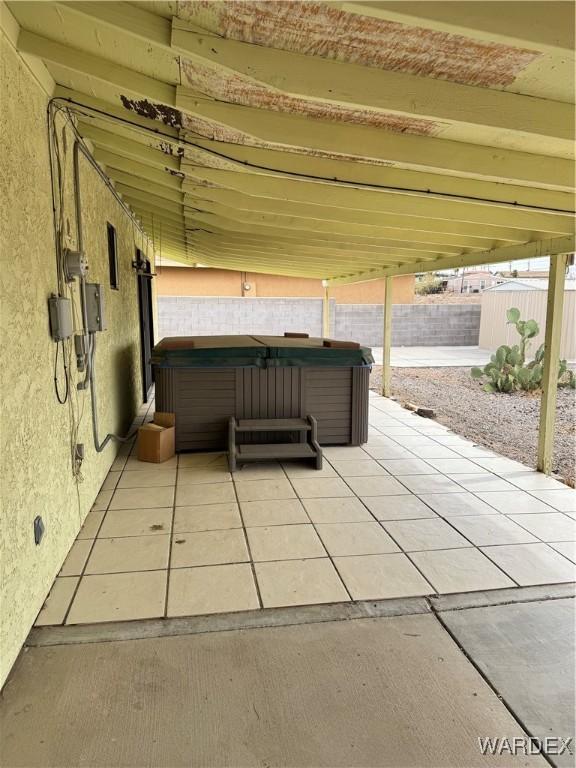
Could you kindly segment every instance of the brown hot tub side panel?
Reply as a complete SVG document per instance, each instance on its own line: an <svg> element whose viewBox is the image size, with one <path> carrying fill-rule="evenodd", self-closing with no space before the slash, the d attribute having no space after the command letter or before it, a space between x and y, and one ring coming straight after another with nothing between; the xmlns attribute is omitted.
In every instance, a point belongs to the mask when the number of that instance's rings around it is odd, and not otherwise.
<svg viewBox="0 0 576 768"><path fill-rule="evenodd" d="M176 369L175 385L176 421L179 425L176 429L176 450L216 450L226 447L228 419L235 413L237 391L236 368L210 369Z"/></svg>
<svg viewBox="0 0 576 768"><path fill-rule="evenodd" d="M318 437L320 444L350 444L352 432L351 420L353 399L352 368L336 368L322 369L307 368L302 370L306 382L304 403L306 412L314 416L318 422Z"/></svg>
<svg viewBox="0 0 576 768"><path fill-rule="evenodd" d="M176 451L182 451L226 449L227 443L227 426L230 415L240 419L269 418L297 418L311 414L317 419L319 442L325 445L359 445L367 440L368 420L368 393L369 367L290 367L262 368L156 368L156 410L176 412Z"/></svg>

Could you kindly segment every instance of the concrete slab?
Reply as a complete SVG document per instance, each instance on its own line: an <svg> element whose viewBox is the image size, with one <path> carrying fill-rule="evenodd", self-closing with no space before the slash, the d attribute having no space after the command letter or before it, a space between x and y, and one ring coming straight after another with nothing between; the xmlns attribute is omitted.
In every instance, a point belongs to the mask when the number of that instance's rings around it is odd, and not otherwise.
<svg viewBox="0 0 576 768"><path fill-rule="evenodd" d="M575 738L575 633L576 603L573 598L479 608L442 613L442 619L466 652L474 661L530 733L541 740L546 737ZM575 766L575 756L566 751L561 755L549 754L550 760L557 766ZM576 747L572 742L572 754Z"/></svg>
<svg viewBox="0 0 576 768"><path fill-rule="evenodd" d="M478 745L478 736L523 737L523 730L432 614L417 615L130 641L29 648L20 660L4 692L0 715L0 730L3 736L2 764L18 766L155 766L372 766L460 768L464 766L547 766L542 757L483 756Z"/></svg>
<svg viewBox="0 0 576 768"><path fill-rule="evenodd" d="M474 346L426 346L422 347L391 347L391 367L469 367L485 365L490 360L491 351ZM378 347L372 349L373 354L376 364L381 365L383 357L383 349Z"/></svg>
<svg viewBox="0 0 576 768"><path fill-rule="evenodd" d="M483 366L488 362L493 351L474 346L423 346L419 347L391 347L391 367L397 367L466 367ZM381 365L383 358L383 351L381 347L373 347L372 351L376 364ZM576 361L568 361L570 367L576 366Z"/></svg>

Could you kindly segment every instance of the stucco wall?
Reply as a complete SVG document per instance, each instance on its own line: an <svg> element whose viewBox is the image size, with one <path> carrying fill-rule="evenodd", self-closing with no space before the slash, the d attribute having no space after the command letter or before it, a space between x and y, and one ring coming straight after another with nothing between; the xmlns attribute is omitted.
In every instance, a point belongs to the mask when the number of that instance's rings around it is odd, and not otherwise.
<svg viewBox="0 0 576 768"><path fill-rule="evenodd" d="M2 484L0 541L1 579L0 634L0 685L5 679L114 458L118 445L110 443L102 454L96 454L92 440L89 395L77 393L80 408L84 399L84 416L77 441L85 444L86 456L82 469L83 481L76 486L71 470L69 405L59 405L54 394L53 374L55 345L50 339L47 306L48 296L57 289L51 204L46 114L48 97L5 37L1 39L1 72L0 175L2 179L1 266L1 330L2 346L0 372L1 414L0 475ZM101 437L109 431L123 433L132 420L141 398L139 357L140 351L136 278L130 262L134 259L133 228L120 206L87 162L82 160L81 177L85 225L85 245L90 267L90 280L104 284L108 330L98 335L96 362ZM115 225L118 234L120 291L109 289L106 221ZM67 194L65 228L69 245L75 245L74 212ZM34 544L33 521L41 514L47 530L39 547ZM71 178L69 135L66 165ZM73 362L73 386L78 379Z"/></svg>
<svg viewBox="0 0 576 768"><path fill-rule="evenodd" d="M160 296L243 296L243 283L248 283L251 289L244 291L245 297L314 298L322 298L324 291L321 280L206 268L194 269L183 267L158 267L157 289ZM385 292L384 279L354 284L330 287L330 296L339 303L364 304L375 304L383 302ZM393 303L402 304L411 304L414 299L414 275L406 275L393 278Z"/></svg>

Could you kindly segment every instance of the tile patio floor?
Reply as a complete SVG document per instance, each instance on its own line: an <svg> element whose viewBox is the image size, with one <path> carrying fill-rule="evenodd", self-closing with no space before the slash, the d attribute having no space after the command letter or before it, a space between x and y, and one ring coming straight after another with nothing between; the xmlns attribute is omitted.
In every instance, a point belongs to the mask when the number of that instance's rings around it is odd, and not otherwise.
<svg viewBox="0 0 576 768"><path fill-rule="evenodd" d="M322 472L300 463L250 465L231 475L223 454L183 454L161 465L139 463L128 447L122 448L37 620L36 625L73 624L195 615L297 605L416 596L575 581L576 571L576 492L556 481L466 441L435 422L418 416L371 392L369 441L362 447L325 447ZM140 410L140 421L147 419L147 405Z"/></svg>

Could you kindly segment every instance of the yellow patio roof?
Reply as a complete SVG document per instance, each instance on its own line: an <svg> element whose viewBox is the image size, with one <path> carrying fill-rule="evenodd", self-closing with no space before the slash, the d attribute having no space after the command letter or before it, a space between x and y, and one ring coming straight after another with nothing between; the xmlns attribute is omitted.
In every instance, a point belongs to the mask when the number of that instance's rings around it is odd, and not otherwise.
<svg viewBox="0 0 576 768"><path fill-rule="evenodd" d="M279 2L181 0L177 2L8 2L19 25L18 49L42 60L57 84L55 94L77 112L79 133L92 144L95 155L163 255L183 263L320 278L339 284L383 276L574 251L574 5L570 2L499 2L497 14L490 2Z"/></svg>

